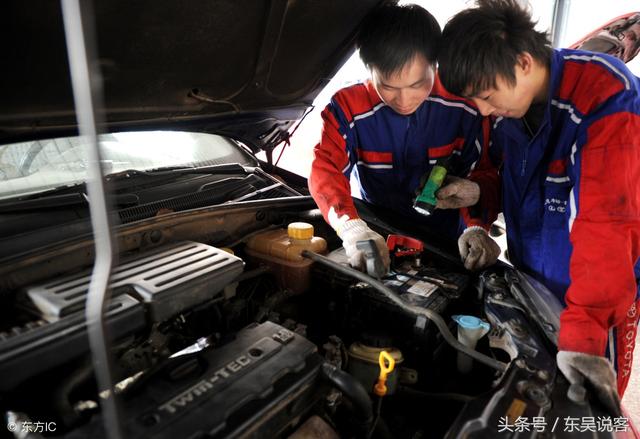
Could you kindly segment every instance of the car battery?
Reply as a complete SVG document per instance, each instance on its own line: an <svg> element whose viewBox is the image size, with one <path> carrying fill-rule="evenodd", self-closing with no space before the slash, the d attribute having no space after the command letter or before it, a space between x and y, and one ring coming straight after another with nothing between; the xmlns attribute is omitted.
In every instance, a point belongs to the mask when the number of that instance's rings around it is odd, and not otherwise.
<svg viewBox="0 0 640 439"><path fill-rule="evenodd" d="M443 312L450 300L458 298L469 282L467 276L457 273L443 272L432 267L417 267L406 261L383 279L384 285L395 291L398 296L408 304L428 309L438 313Z"/></svg>

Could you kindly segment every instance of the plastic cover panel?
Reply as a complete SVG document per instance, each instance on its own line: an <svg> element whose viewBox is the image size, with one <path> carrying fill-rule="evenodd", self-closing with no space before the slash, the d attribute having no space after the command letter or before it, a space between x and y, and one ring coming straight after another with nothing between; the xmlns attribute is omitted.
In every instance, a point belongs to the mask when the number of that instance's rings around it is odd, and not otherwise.
<svg viewBox="0 0 640 439"><path fill-rule="evenodd" d="M222 250L202 243L186 242L123 262L113 272L110 281L110 288L115 296L123 293L127 293L148 304L153 318L157 320L162 320L213 297L243 271L244 264L241 259ZM91 271L87 271L29 288L27 292L32 301L47 320L53 321L84 307L89 286Z"/></svg>

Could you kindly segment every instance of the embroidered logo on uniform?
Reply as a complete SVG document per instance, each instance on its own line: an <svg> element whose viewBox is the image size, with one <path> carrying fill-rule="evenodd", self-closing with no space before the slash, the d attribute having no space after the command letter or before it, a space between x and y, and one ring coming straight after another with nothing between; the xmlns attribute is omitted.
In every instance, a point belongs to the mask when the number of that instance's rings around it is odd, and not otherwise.
<svg viewBox="0 0 640 439"><path fill-rule="evenodd" d="M568 201L555 198L546 198L544 203L545 209L551 212L566 213Z"/></svg>
<svg viewBox="0 0 640 439"><path fill-rule="evenodd" d="M627 321L624 328L625 332L623 341L624 345L623 346L624 350L622 367L620 372L623 377L627 377L631 374L631 370L637 329L637 314L636 305L634 302L627 313Z"/></svg>

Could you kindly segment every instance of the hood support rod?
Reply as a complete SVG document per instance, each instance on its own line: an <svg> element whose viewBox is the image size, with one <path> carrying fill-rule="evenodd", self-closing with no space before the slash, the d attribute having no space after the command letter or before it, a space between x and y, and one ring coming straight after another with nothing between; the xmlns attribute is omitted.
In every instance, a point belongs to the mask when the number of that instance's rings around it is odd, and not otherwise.
<svg viewBox="0 0 640 439"><path fill-rule="evenodd" d="M95 257L93 270L90 282L85 312L89 340L98 388L98 394L107 395L101 402L102 417L107 436L112 439L118 439L122 437L120 418L114 390L113 377L107 330L104 318L107 300L109 279L114 262L114 242L112 238L97 133L96 109L100 108L101 84L97 70L93 16L90 0L61 0L62 11L76 113L80 135L87 142L89 163L87 186L92 225L94 233Z"/></svg>

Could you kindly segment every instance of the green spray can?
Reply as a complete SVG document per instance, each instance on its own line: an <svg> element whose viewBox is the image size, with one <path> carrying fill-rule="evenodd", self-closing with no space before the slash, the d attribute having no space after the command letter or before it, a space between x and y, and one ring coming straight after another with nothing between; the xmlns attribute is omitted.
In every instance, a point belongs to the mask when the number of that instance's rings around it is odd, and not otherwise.
<svg viewBox="0 0 640 439"><path fill-rule="evenodd" d="M447 169L449 157L438 159L438 160L431 170L428 178L419 194L414 202L413 207L416 211L424 215L431 215L435 209L437 199L435 194L444 181L448 171Z"/></svg>

